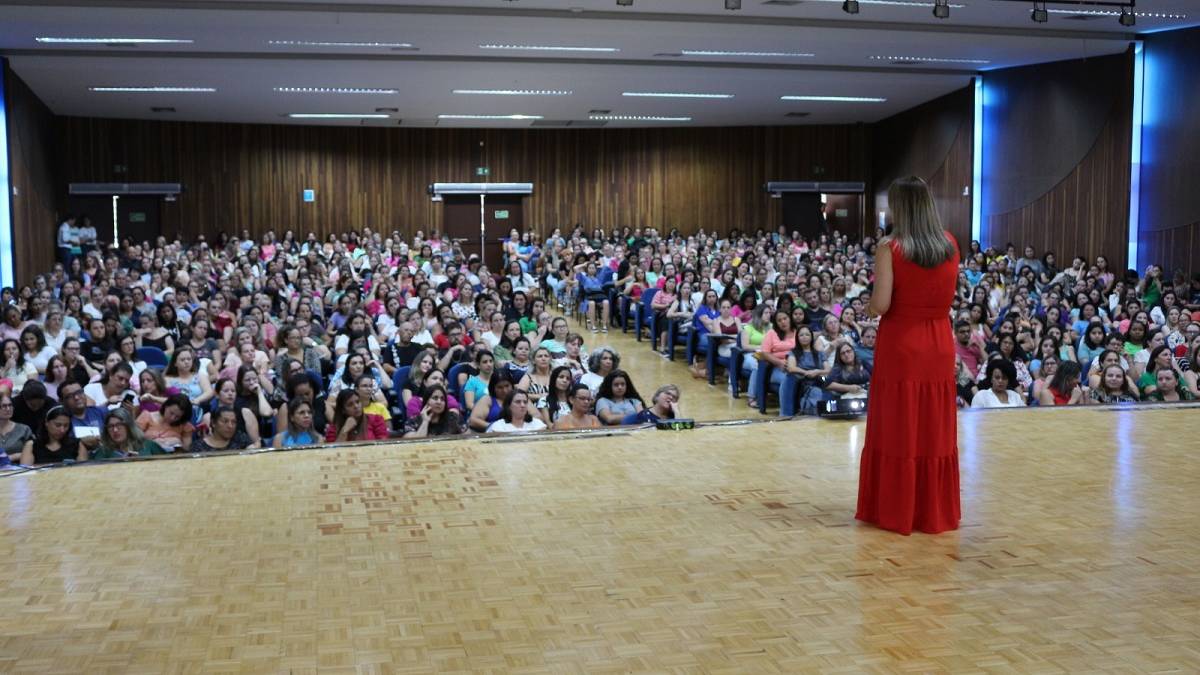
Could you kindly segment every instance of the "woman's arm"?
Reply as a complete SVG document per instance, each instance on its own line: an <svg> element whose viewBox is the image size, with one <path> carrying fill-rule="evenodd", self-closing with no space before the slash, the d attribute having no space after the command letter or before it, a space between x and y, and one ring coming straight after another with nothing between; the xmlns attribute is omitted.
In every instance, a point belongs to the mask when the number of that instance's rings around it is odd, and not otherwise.
<svg viewBox="0 0 1200 675"><path fill-rule="evenodd" d="M34 466L33 440L29 440L24 443L20 456L19 464L26 466Z"/></svg>
<svg viewBox="0 0 1200 675"><path fill-rule="evenodd" d="M481 397L472 407L468 423L469 428L481 432L486 431L488 426L487 417L490 411L491 403L490 397L486 395Z"/></svg>
<svg viewBox="0 0 1200 675"><path fill-rule="evenodd" d="M207 372L203 371L198 372L201 391L200 396L192 402L197 405L205 403L213 398L214 394L214 391L211 386Z"/></svg>
<svg viewBox="0 0 1200 675"><path fill-rule="evenodd" d="M261 437L258 419L249 408L244 408L240 411L243 417L243 421L247 434L251 441L250 447L254 448L261 447Z"/></svg>
<svg viewBox="0 0 1200 675"><path fill-rule="evenodd" d="M874 289L868 305L868 315L872 317L885 315L890 308L892 296L894 277L892 255L890 241L886 238L877 245L875 261L875 282Z"/></svg>

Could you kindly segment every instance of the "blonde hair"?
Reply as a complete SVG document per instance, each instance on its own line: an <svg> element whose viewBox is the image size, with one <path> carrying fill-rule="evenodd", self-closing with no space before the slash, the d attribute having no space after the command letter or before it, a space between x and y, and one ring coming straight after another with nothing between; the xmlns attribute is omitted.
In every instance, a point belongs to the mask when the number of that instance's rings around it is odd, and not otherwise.
<svg viewBox="0 0 1200 675"><path fill-rule="evenodd" d="M898 243L905 258L925 268L934 268L954 256L954 247L945 234L927 183L919 177L910 176L895 180L888 189L888 202L894 221L893 237Z"/></svg>

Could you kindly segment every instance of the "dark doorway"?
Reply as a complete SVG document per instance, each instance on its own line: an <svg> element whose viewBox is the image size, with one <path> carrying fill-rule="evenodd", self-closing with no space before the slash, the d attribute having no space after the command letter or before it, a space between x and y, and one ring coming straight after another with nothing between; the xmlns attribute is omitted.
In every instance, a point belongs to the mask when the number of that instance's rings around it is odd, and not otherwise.
<svg viewBox="0 0 1200 675"><path fill-rule="evenodd" d="M478 254L491 271L498 271L502 262L502 243L512 228L523 232L523 201L521 195L486 195L483 210L485 246L480 248L480 195L444 195L444 228L446 237L460 242L465 255Z"/></svg>
<svg viewBox="0 0 1200 675"><path fill-rule="evenodd" d="M805 239L813 239L820 235L828 232L823 216L820 194L815 192L786 192L782 194L783 210L783 223L788 231L798 231Z"/></svg>
<svg viewBox="0 0 1200 675"><path fill-rule="evenodd" d="M145 241L153 242L161 233L161 197L146 195L119 196L116 202L116 220L118 241L123 238L129 238L138 243ZM108 242L113 241L114 210L113 196L70 196L68 203L68 212L80 215L87 215L95 228L99 241Z"/></svg>

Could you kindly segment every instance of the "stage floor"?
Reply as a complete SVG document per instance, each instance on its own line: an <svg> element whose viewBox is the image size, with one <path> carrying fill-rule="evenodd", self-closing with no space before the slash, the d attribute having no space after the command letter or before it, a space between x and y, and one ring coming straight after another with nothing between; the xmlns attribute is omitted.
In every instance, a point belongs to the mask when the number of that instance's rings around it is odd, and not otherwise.
<svg viewBox="0 0 1200 675"><path fill-rule="evenodd" d="M1195 672L1200 670L1200 408L996 411L961 415L962 528L953 534L901 537L853 521L861 424L808 420L529 442L523 439L360 447L68 468L0 479L0 566L0 672L156 673L169 672L785 672Z"/></svg>

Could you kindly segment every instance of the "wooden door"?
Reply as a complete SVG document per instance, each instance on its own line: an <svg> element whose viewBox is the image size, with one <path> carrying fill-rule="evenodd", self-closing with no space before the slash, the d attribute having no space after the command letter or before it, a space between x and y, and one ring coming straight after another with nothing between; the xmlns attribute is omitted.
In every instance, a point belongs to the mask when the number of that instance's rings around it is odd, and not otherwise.
<svg viewBox="0 0 1200 675"><path fill-rule="evenodd" d="M512 229L523 233L523 195L488 195L486 199L485 212L485 229L486 245L484 255L484 263L493 271L499 271L503 261L502 242L509 237Z"/></svg>
<svg viewBox="0 0 1200 675"><path fill-rule="evenodd" d="M825 209L825 217L831 231L846 234L851 241L861 241L863 236L863 212L864 198L862 194L828 194Z"/></svg>
<svg viewBox="0 0 1200 675"><path fill-rule="evenodd" d="M479 195L445 195L443 199L444 209L444 233L446 238L460 241L464 255L480 254L480 204Z"/></svg>

